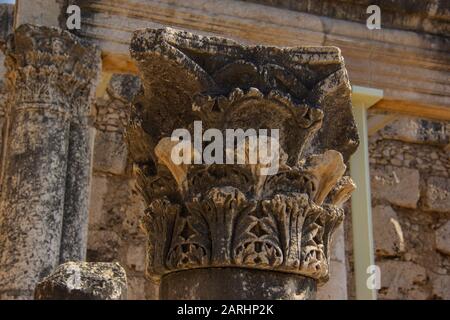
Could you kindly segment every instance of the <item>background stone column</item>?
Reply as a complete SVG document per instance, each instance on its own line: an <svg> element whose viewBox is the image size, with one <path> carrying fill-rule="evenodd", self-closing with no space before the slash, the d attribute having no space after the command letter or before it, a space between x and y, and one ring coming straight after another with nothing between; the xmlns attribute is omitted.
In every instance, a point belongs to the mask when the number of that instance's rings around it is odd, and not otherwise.
<svg viewBox="0 0 450 320"><path fill-rule="evenodd" d="M84 229L79 223L86 220L85 190L79 190L86 187L86 165L79 164L86 155L87 138L71 125L74 119L86 114L89 109L94 91L100 64L99 52L82 42L70 33L54 28L21 25L8 40L6 47L6 58L10 94L8 144L6 154L0 220L0 298L31 298L37 282L52 271L59 264L63 224L65 232L71 229L70 224L77 223L77 228ZM78 241L80 236L71 234L71 241ZM79 246L80 242L72 242L73 247ZM75 254L78 259L82 254Z"/></svg>
<svg viewBox="0 0 450 320"><path fill-rule="evenodd" d="M89 208L90 188L91 181L93 149L94 129L90 123L89 114L72 120L70 124L66 185L64 204L64 214L62 230L60 257L60 263L71 261L86 261Z"/></svg>
<svg viewBox="0 0 450 320"><path fill-rule="evenodd" d="M201 36L172 29L148 29L135 32L131 45L131 55L137 62L143 86L142 94L135 100L135 111L127 135L130 153L138 168L138 184L147 206L144 224L148 234L147 273L156 280L161 280L161 299L315 299L317 283L327 281L329 274L331 236L343 219L342 203L347 200L354 188L351 178L343 176L346 168L344 163L358 146L358 139L351 111L350 86L339 49L331 47L285 48L244 46L228 39ZM214 129L222 136L229 129L279 130L278 169L268 175L262 174L263 164L237 164L204 163L174 164L171 154L177 142L169 138L175 129L186 129L194 137L194 121L201 121L203 130ZM238 149L233 145L215 147L216 155ZM211 143L203 142L201 148L212 147ZM254 151L247 145L246 152Z"/></svg>

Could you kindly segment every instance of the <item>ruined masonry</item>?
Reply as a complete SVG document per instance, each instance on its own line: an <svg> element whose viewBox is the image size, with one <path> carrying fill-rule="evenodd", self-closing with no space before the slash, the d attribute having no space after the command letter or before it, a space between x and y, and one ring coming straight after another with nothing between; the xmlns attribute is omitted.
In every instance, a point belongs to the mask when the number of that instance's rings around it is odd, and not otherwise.
<svg viewBox="0 0 450 320"><path fill-rule="evenodd" d="M147 273L161 284L161 299L314 299L317 283L328 280L331 236L344 217L342 206L355 187L350 178L345 176L345 161L357 147L358 139L351 112L350 87L339 49L333 47L281 48L243 45L227 39L195 35L187 32L167 28L136 31L131 44L131 55L136 60L144 90L136 97L131 124L127 131L127 140L132 159L138 167L138 186L147 206L144 221L148 236ZM169 137L176 128L187 128L192 134L194 120L201 120L204 128L231 129L280 129L280 169L276 175L261 175L261 165L230 165L212 164L174 165L170 156L173 144Z"/></svg>

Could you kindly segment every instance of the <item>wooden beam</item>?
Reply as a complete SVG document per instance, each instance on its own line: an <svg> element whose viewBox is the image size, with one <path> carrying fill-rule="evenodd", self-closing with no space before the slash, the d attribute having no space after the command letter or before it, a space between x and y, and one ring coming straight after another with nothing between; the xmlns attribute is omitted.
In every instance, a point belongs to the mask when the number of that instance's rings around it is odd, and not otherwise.
<svg viewBox="0 0 450 320"><path fill-rule="evenodd" d="M392 113L401 114L417 117L443 121L450 121L450 108L445 106L440 106L425 104L421 104L409 101L395 100L383 99L375 104L370 110L377 111L384 111Z"/></svg>

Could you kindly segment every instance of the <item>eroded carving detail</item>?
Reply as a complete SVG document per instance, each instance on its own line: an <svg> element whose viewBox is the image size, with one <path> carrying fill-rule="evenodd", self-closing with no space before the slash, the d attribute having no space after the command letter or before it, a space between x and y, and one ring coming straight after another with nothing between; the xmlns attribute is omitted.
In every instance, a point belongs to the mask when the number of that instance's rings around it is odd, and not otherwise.
<svg viewBox="0 0 450 320"><path fill-rule="evenodd" d="M131 45L131 54L137 61L143 80L143 89L135 104L134 117L127 133L133 159L137 165L141 191L148 204L145 227L149 235L148 274L156 278L174 271L197 268L237 266L247 268L288 272L325 280L328 276L329 244L332 233L343 218L343 211L340 207L354 189L351 179L343 176L346 168L344 162L357 146L357 136L353 119L345 116L337 117L335 128L321 128L324 122L329 122L328 113L335 115L339 107L344 115L350 112L350 88L340 52L335 48L293 48L289 49L242 46L230 40L212 37L204 37L170 29L150 30L136 32ZM191 164L175 165L171 160L171 134L174 129L185 128L192 133L194 120L201 120L205 129L216 128L223 132L227 129L280 129L280 156L279 171L274 175L262 176L257 165ZM326 139L326 130L333 130L340 135L339 141Z"/></svg>
<svg viewBox="0 0 450 320"><path fill-rule="evenodd" d="M16 32L7 38L5 64L10 66L7 75L10 84L9 87L16 105L16 110L35 108L37 104L46 110L60 113L72 118L88 116L90 111L90 103L93 98L101 64L99 51L90 45L69 33L56 28L45 28L26 24L20 26Z"/></svg>

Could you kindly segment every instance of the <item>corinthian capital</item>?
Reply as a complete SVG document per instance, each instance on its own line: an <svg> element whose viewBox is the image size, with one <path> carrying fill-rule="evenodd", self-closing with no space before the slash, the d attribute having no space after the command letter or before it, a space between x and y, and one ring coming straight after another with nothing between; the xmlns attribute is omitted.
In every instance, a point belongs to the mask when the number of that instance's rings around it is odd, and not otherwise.
<svg viewBox="0 0 450 320"><path fill-rule="evenodd" d="M148 205L144 224L148 234L148 274L157 279L177 271L197 269L237 267L249 270L268 270L298 275L321 281L328 278L331 235L343 218L342 203L347 200L354 186L350 178L344 176L346 168L345 163L358 146L358 139L351 111L350 87L340 50L333 47L314 47L284 48L257 46L246 46L227 39L202 36L171 29L150 29L136 32L131 44L131 54L137 62L143 82L143 89L135 104L134 120L127 132L128 140L133 159L137 165L140 190ZM194 121L201 121L203 130L215 129L225 134L228 129L279 129L279 158L277 169L273 174L261 174L264 165L244 162L231 164L211 163L188 163L176 164L173 159L173 141L169 138L174 130L183 128L196 135ZM231 151L224 145L223 154ZM247 144L246 155L251 151Z"/></svg>
<svg viewBox="0 0 450 320"><path fill-rule="evenodd" d="M17 108L44 108L74 115L86 115L89 111L90 102L93 96L101 65L100 52L94 47L86 43L70 33L59 29L25 24L20 26L8 38L5 46L6 64L8 68L7 76L10 83L10 90L13 96Z"/></svg>

